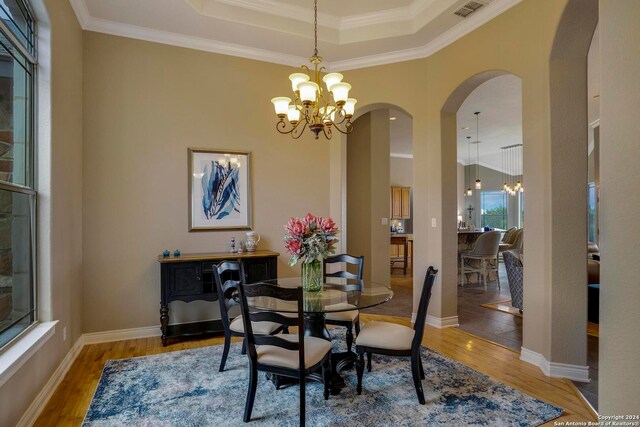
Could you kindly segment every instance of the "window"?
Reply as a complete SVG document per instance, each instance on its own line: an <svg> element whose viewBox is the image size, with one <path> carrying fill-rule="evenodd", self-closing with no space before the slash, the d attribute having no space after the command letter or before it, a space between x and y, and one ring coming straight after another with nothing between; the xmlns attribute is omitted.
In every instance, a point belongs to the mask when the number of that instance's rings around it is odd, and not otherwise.
<svg viewBox="0 0 640 427"><path fill-rule="evenodd" d="M34 22L27 3L23 0L0 0L0 349L7 344L36 321L35 268L35 213L36 193L34 185L34 136L33 127L34 105L35 39Z"/></svg>
<svg viewBox="0 0 640 427"><path fill-rule="evenodd" d="M499 191L494 191L492 192L482 192L481 197L481 219L482 227L488 227L506 230L507 226L507 204L506 193Z"/></svg>
<svg viewBox="0 0 640 427"><path fill-rule="evenodd" d="M592 242L598 243L599 238L598 233L598 199L597 188L593 182L588 184L588 240Z"/></svg>

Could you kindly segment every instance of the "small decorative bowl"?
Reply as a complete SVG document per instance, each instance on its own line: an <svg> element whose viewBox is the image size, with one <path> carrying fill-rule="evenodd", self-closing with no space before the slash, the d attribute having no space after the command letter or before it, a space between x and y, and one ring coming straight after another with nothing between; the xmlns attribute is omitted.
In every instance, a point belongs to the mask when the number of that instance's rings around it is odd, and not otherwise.
<svg viewBox="0 0 640 427"><path fill-rule="evenodd" d="M170 252L168 250L164 250L162 254L163 257L168 257L170 256Z"/></svg>
<svg viewBox="0 0 640 427"><path fill-rule="evenodd" d="M181 253L180 252L177 248L173 253L174 256L176 257L180 256Z"/></svg>

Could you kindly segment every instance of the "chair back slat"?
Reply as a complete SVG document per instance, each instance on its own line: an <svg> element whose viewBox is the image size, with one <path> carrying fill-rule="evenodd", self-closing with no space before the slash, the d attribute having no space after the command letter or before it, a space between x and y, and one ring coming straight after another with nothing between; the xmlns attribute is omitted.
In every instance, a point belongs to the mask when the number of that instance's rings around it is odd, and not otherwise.
<svg viewBox="0 0 640 427"><path fill-rule="evenodd" d="M221 318L225 331L228 332L230 323L228 312L231 307L237 304L235 300L235 294L241 282L242 275L241 270L241 262L239 261L224 261L213 267L213 273L217 291Z"/></svg>
<svg viewBox="0 0 640 427"><path fill-rule="evenodd" d="M303 292L302 287L292 288L285 288L266 283L257 283L255 284L241 284L238 289L240 298L240 305L244 323L245 337L247 352L253 363L257 361L256 345L271 345L291 350L297 350L299 357L299 366L305 367L304 343ZM277 313L250 309L248 302L248 297L268 297L285 301L297 301L298 311L296 318L290 318ZM252 321L273 321L290 326L298 326L298 343L294 343L275 336L256 336L253 332ZM244 277L244 267L241 263L241 276Z"/></svg>
<svg viewBox="0 0 640 427"><path fill-rule="evenodd" d="M323 286L324 289L336 289L345 292L355 291L359 292L363 290L364 281L359 279L346 279L350 281L343 283L337 283L325 282Z"/></svg>
<svg viewBox="0 0 640 427"><path fill-rule="evenodd" d="M260 282L244 286L244 292L247 298L264 296L265 297L270 297L285 301L294 301L298 299L300 295L299 292L299 288L288 288L280 287L270 283Z"/></svg>
<svg viewBox="0 0 640 427"><path fill-rule="evenodd" d="M272 322L288 326L298 326L298 317L288 317L275 312L257 311L255 312L249 312L249 316L252 322L261 322L263 321Z"/></svg>
<svg viewBox="0 0 640 427"><path fill-rule="evenodd" d="M436 276L438 272L433 266L430 266L427 271L420 299L414 327L415 332L412 344L412 348L416 348L420 346L422 341L428 307Z"/></svg>
<svg viewBox="0 0 640 427"><path fill-rule="evenodd" d="M483 257L481 256L493 257L497 256L500 242L500 231L495 230L493 231L489 231L484 233L479 236L472 250L470 251L469 255Z"/></svg>
<svg viewBox="0 0 640 427"><path fill-rule="evenodd" d="M298 342L286 340L275 335L270 335L266 336L255 336L255 345L267 345L279 347L288 350L292 350L297 351L300 349L300 345Z"/></svg>
<svg viewBox="0 0 640 427"><path fill-rule="evenodd" d="M323 260L323 278L332 277L350 279L362 280L363 276L363 271L364 257L362 256L357 257L347 254L341 254L339 255L329 257ZM336 263L344 263L348 265L353 265L357 266L357 273L352 273L345 269L329 273L327 271L328 264L334 264Z"/></svg>

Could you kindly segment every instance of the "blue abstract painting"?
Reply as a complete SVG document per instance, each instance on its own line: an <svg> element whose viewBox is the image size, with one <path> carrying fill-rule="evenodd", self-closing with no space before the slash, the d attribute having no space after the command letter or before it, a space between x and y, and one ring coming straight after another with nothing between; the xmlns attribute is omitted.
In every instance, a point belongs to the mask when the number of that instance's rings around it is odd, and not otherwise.
<svg viewBox="0 0 640 427"><path fill-rule="evenodd" d="M211 161L211 165L205 165L203 172L202 181L203 196L202 199L202 209L207 219L221 219L235 211L240 213L239 207L240 203L239 184L239 167L230 162Z"/></svg>
<svg viewBox="0 0 640 427"><path fill-rule="evenodd" d="M189 149L190 199L190 215L189 230L242 229L251 229L250 163L251 157L249 152L228 152L203 149Z"/></svg>

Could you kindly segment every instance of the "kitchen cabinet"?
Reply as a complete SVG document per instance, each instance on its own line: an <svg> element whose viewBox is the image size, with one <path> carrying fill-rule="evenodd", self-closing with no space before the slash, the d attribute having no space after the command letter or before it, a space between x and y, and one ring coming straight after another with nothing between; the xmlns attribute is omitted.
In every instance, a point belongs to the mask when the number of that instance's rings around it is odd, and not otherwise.
<svg viewBox="0 0 640 427"><path fill-rule="evenodd" d="M390 215L391 219L410 219L411 203L411 187L391 187L391 204Z"/></svg>

